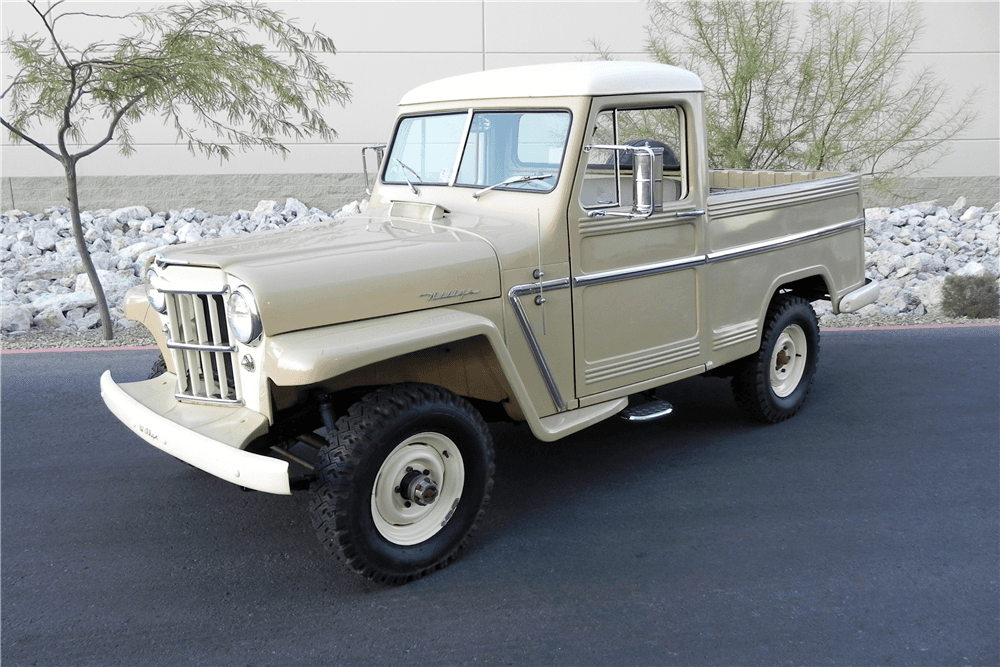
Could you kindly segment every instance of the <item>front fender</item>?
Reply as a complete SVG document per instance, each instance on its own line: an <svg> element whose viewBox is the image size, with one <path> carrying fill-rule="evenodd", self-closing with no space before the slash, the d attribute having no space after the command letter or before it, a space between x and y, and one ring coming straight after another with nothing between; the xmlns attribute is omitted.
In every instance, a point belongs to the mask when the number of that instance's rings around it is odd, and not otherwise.
<svg viewBox="0 0 1000 667"><path fill-rule="evenodd" d="M167 354L166 343L161 316L148 302L144 285L140 284L129 289L124 296L121 306L126 319L140 323L148 330L164 357L169 372L176 372L173 365L172 355Z"/></svg>
<svg viewBox="0 0 1000 667"><path fill-rule="evenodd" d="M313 384L376 363L433 347L478 336L485 336L516 393L523 391L518 373L508 352L501 332L493 321L483 316L447 308L413 312L370 320L278 335L267 339L265 353L265 373L273 383L280 386L299 386Z"/></svg>

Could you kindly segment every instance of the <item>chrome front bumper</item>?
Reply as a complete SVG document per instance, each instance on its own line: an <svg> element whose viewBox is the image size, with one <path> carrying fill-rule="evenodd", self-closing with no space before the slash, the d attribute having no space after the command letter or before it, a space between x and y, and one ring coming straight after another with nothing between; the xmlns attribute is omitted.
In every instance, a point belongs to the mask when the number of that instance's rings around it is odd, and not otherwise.
<svg viewBox="0 0 1000 667"><path fill-rule="evenodd" d="M174 396L177 380L175 374L167 373L156 378L139 382L118 384L113 380L109 371L105 371L100 382L102 398L112 413L135 433L155 447L202 470L239 486L274 494L290 495L288 462L247 452L241 447L268 430L268 422L265 416L248 408L211 405L201 405L178 401Z"/></svg>

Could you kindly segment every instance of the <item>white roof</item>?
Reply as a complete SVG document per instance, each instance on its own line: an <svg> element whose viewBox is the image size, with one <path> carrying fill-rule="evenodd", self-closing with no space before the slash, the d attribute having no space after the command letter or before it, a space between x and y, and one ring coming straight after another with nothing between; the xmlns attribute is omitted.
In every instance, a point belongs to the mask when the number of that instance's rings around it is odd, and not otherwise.
<svg viewBox="0 0 1000 667"><path fill-rule="evenodd" d="M704 90L700 78L689 71L671 66L646 62L608 61L592 61L538 65L491 70L461 75L427 83L411 90L400 100L402 105L444 101L501 98L614 95L619 94L673 92L699 92Z"/></svg>

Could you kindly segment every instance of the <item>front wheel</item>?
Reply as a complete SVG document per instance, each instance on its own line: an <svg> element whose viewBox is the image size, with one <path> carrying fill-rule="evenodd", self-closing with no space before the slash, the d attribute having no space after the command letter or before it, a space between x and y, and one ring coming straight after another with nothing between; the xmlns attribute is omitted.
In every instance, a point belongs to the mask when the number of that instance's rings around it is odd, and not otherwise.
<svg viewBox="0 0 1000 667"><path fill-rule="evenodd" d="M801 408L810 389L817 365L819 348L819 329L815 314L809 303L804 298L785 295L778 298L768 310L761 345L757 353L745 359L733 378L732 387L737 402L747 415L758 421L777 423L790 418Z"/></svg>
<svg viewBox="0 0 1000 667"><path fill-rule="evenodd" d="M432 572L452 562L472 534L490 496L494 468L492 440L484 420L467 401L441 388L417 383L386 387L367 395L337 421L334 433L328 435L328 445L320 450L310 509L313 524L323 545L351 570L383 583L404 583Z"/></svg>

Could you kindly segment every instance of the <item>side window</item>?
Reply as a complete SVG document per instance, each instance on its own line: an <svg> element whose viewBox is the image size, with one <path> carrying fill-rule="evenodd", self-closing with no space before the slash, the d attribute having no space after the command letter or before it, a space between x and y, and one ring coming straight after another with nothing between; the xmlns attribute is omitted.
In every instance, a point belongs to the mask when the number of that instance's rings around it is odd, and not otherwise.
<svg viewBox="0 0 1000 667"><path fill-rule="evenodd" d="M611 206L617 205L620 199L617 184L620 180L616 170L615 152L603 149L594 149L589 152L587 169L583 186L582 201L584 207ZM614 145L616 141L614 111L607 110L599 113L588 144L593 145Z"/></svg>
<svg viewBox="0 0 1000 667"><path fill-rule="evenodd" d="M663 149L663 199L665 203L682 199L688 195L687 175L683 157L685 153L683 125L685 116L678 107L603 110L599 113L587 143L593 145L646 146ZM582 195L583 207L632 206L632 151L596 149L590 151Z"/></svg>

